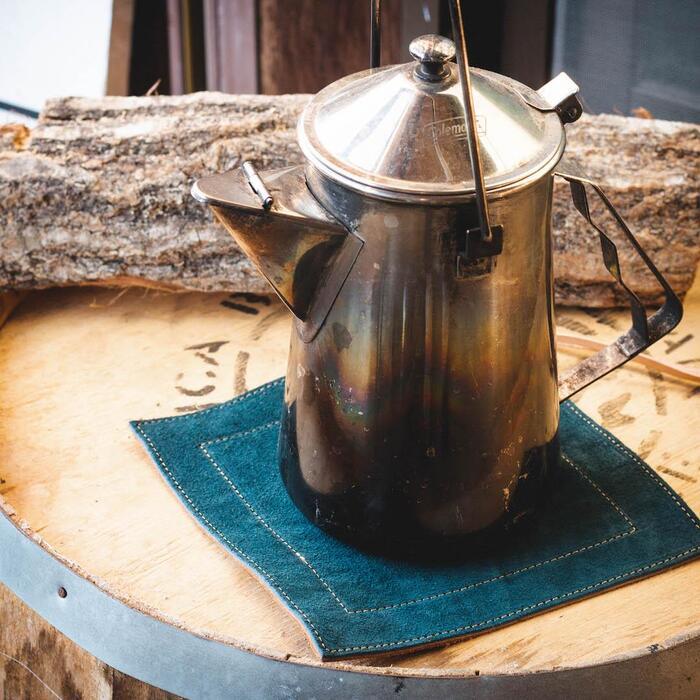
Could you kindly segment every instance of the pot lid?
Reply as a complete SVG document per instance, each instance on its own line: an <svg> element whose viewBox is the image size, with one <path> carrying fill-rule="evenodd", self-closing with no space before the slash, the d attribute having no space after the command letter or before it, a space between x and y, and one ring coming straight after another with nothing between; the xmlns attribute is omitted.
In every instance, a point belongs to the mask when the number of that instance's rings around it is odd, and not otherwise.
<svg viewBox="0 0 700 700"><path fill-rule="evenodd" d="M363 71L338 80L316 94L306 107L300 119L298 131L301 149L310 162L328 176L353 189L384 198L403 200L457 197L475 192L474 181L469 158L462 97L453 43L443 37L428 35L414 40L409 48L417 62ZM533 106L542 102L536 92L512 79L484 70L472 69L471 74L479 144L486 188L490 191L502 189L554 167L564 150L565 138L562 122L554 111L544 111Z"/></svg>

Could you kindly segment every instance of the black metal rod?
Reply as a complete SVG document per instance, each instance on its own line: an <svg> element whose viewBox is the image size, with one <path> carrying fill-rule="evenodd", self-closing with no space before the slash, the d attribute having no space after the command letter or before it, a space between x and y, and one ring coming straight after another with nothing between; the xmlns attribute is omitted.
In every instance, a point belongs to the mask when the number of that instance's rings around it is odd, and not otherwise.
<svg viewBox="0 0 700 700"><path fill-rule="evenodd" d="M17 113L28 117L35 118L39 118L39 112L34 110L10 103L2 101L0 101L0 109Z"/></svg>
<svg viewBox="0 0 700 700"><path fill-rule="evenodd" d="M493 238L489 224L489 216L480 153L478 143L477 128L472 96L472 90L462 12L461 0L449 0L449 6L463 97L468 140L469 154L475 185L476 202L482 241L488 242Z"/></svg>
<svg viewBox="0 0 700 700"><path fill-rule="evenodd" d="M381 0L371 0L370 36L370 67L375 68L379 67L381 60Z"/></svg>

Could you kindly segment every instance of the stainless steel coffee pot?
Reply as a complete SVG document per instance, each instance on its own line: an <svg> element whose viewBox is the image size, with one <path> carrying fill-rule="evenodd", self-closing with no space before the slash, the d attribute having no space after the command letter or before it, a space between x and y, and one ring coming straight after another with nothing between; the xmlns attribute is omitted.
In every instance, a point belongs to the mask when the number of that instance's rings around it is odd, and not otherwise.
<svg viewBox="0 0 700 700"><path fill-rule="evenodd" d="M193 187L194 197L208 204L295 316L286 380L279 448L280 471L292 499L314 523L338 536L380 546L476 535L508 527L534 509L547 490L547 475L558 466L559 401L616 368L670 331L682 317L680 302L598 186L564 160L565 124L581 116L576 85L563 73L537 91L506 77L469 67L459 1L449 3L456 42L434 35L417 38L410 45L413 63L371 69L336 81L314 96L299 119L298 140L307 162L301 166L260 173L248 162L238 171L202 178ZM605 264L630 297L633 327L609 346L557 379L550 218L554 175L569 181L575 206L599 234ZM664 305L650 317L621 277L615 245L588 211L587 188L598 197L666 293ZM378 14L373 12L373 56L378 56Z"/></svg>

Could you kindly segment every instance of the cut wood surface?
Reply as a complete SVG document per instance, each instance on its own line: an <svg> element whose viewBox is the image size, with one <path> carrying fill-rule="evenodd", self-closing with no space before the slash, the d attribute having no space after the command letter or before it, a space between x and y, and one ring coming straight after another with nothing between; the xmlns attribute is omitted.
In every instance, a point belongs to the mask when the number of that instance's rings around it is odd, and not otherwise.
<svg viewBox="0 0 700 700"><path fill-rule="evenodd" d="M93 282L117 285L136 283L188 290L267 292L269 288L208 210L190 197L190 186L197 177L238 167L247 158L262 168L275 168L303 161L296 140L296 122L308 95L246 96L200 93L181 97L65 98L49 101L29 139L8 130L0 142L0 288L32 288ZM567 152L577 158L588 173L600 181L651 256L680 294L690 288L700 254L700 220L697 189L700 164L700 127L690 124L601 115L569 125ZM567 185L556 184L553 217L557 302L603 308L623 301L603 265L597 236L572 207ZM623 275L645 301L658 301L659 290L627 246L622 255ZM603 214L596 203L593 214Z"/></svg>
<svg viewBox="0 0 700 700"><path fill-rule="evenodd" d="M0 491L4 511L23 527L26 534L58 554L71 567L134 608L187 629L274 658L313 665L321 664L303 629L269 589L201 530L165 483L129 427L128 420L190 412L255 387L285 373L290 325L289 313L275 299L246 295L186 293L172 294L146 289L71 288L30 293L14 310L0 332ZM594 665L646 655L700 635L700 560L446 647L345 662L328 662L324 666L383 674L432 675L515 674ZM578 394L577 404L644 458L696 511L700 511L700 417L698 388L632 363ZM653 357L692 367L700 366L700 284L688 297L683 324L649 351ZM608 342L627 326L628 316L612 310L587 312L565 308L558 311L559 328L567 334ZM577 358L560 352L560 364L566 366Z"/></svg>

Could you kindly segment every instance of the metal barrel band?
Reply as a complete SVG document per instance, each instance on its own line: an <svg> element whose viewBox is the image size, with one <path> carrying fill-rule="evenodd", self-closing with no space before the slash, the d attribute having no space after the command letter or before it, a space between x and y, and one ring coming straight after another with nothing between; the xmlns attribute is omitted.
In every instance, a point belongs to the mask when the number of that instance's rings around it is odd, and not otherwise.
<svg viewBox="0 0 700 700"><path fill-rule="evenodd" d="M578 364L559 378L560 400L564 400L634 357L672 330L682 319L682 305L674 291L643 249L625 222L600 187L586 176L576 172L577 168L561 164L555 173L566 180L570 186L574 206L599 235L604 262L607 269L625 291L629 300L632 319L632 327L611 344ZM595 222L591 214L585 185L590 186L612 216L627 240L663 289L665 301L655 313L648 317L640 298L624 281L621 271L617 247L600 225Z"/></svg>

